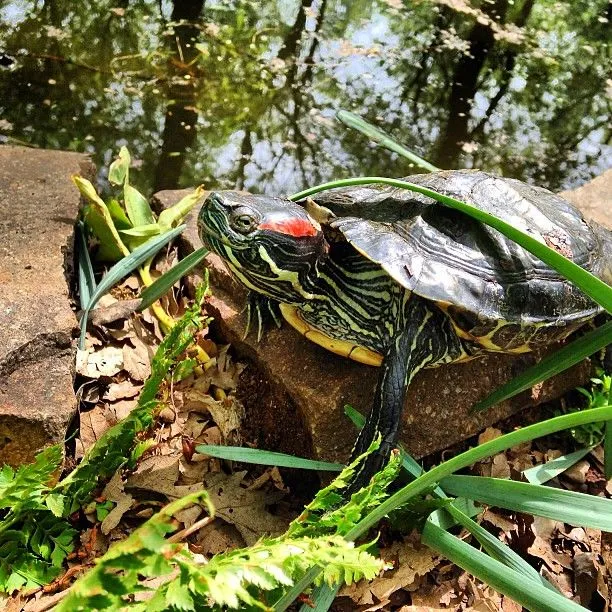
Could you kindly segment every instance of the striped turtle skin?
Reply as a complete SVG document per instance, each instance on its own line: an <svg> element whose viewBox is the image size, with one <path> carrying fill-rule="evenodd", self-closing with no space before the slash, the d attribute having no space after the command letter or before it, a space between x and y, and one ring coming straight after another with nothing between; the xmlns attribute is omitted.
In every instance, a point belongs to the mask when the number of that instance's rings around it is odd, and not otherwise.
<svg viewBox="0 0 612 612"><path fill-rule="evenodd" d="M275 312L277 304L285 319L307 338L336 353L381 368L372 409L353 450L354 457L364 452L379 434L382 441L379 450L364 460L347 493L362 487L387 459L396 439L407 386L420 369L470 359L486 351L520 353L562 339L602 311L595 303L544 263L495 230L417 193L394 188L371 186L331 190L299 204L285 199L234 192L212 193L203 204L197 221L203 244L224 259L233 275L251 291L253 306ZM478 171L446 171L409 177L410 182L465 201L508 222L565 255L603 280L612 282L612 233L594 224L588 224L571 204L547 190Z"/></svg>

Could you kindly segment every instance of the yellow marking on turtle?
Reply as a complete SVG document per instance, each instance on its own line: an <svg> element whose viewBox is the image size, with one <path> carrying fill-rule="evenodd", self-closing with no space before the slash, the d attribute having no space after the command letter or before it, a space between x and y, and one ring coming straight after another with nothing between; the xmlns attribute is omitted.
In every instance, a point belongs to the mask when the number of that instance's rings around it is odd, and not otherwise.
<svg viewBox="0 0 612 612"><path fill-rule="evenodd" d="M297 306L281 303L279 306L284 319L301 334L305 336L307 339L332 352L339 355L367 365L376 366L380 366L382 362L382 355L365 347L360 346L348 341L332 338L327 335L304 320L301 316Z"/></svg>
<svg viewBox="0 0 612 612"><path fill-rule="evenodd" d="M296 291L305 298L312 301L316 296L313 294L304 290L300 282L298 272L281 269L272 258L268 254L263 245L259 247L259 255L269 266L272 273L276 275L279 280L285 281L289 282Z"/></svg>
<svg viewBox="0 0 612 612"><path fill-rule="evenodd" d="M510 324L504 320L499 320L494 328L483 335L478 335L472 334L460 327L456 322L448 308L451 304L447 302L439 301L435 304L447 314L458 337L477 344L487 351L492 352L499 352L507 354L521 354L531 352L532 349L527 342L514 348L503 347L495 343L493 340L494 335L502 328ZM531 325L534 329L542 325Z"/></svg>

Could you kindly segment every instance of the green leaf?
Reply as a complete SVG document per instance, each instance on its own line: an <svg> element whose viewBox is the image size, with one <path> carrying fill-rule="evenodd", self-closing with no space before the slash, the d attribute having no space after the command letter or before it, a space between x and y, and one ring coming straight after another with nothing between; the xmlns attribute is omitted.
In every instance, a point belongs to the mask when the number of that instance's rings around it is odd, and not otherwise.
<svg viewBox="0 0 612 612"><path fill-rule="evenodd" d="M195 190L184 197L177 203L171 207L164 210L159 214L158 223L165 228L170 228L181 222L201 198L205 191L202 186L198 186Z"/></svg>
<svg viewBox="0 0 612 612"><path fill-rule="evenodd" d="M205 258L208 253L206 249L202 247L181 260L178 264L174 266L141 292L141 302L138 309L142 310L148 307L165 294L177 281L194 268Z"/></svg>
<svg viewBox="0 0 612 612"><path fill-rule="evenodd" d="M124 198L127 214L133 226L136 227L143 225L150 225L155 223L155 219L148 200L136 189L127 183L124 186Z"/></svg>
<svg viewBox="0 0 612 612"><path fill-rule="evenodd" d="M536 384L553 376L567 369L573 365L592 355L602 348L612 343L612 320L597 328L589 331L582 336L540 360L537 364L529 368L476 404L472 407L472 412L482 411L529 388Z"/></svg>
<svg viewBox="0 0 612 612"><path fill-rule="evenodd" d="M587 423L606 421L612 419L612 407L586 410L557 417L543 421L503 435L453 457L439 465L434 467L415 480L409 483L386 500L356 525L346 537L353 539L359 537L388 513L412 499L430 489L447 476L467 467L478 461L528 441Z"/></svg>
<svg viewBox="0 0 612 612"><path fill-rule="evenodd" d="M208 445L197 445L196 451L209 456L228 460L265 465L270 465L289 468L328 471L340 471L346 467L341 464L312 460L281 453L257 449L230 446Z"/></svg>
<svg viewBox="0 0 612 612"><path fill-rule="evenodd" d="M459 524L472 534L483 548L490 556L528 579L543 585L552 590L557 589L543 577L526 561L506 545L479 524L453 505L434 512L426 519L446 530L450 529L441 523L449 523L441 518L446 514L452 517L454 524ZM440 543L442 553L446 556L444 542Z"/></svg>
<svg viewBox="0 0 612 612"><path fill-rule="evenodd" d="M473 476L452 475L444 478L440 483L444 490L452 494L465 496L479 502L504 508L545 517L578 526L588 527L605 531L612 531L612 500L596 496L539 485L502 479Z"/></svg>
<svg viewBox="0 0 612 612"><path fill-rule="evenodd" d="M81 309L85 309L90 300L92 295L96 288L96 283L92 265L84 232L85 231L84 224L79 221L76 227L76 240L78 259L78 274L79 296Z"/></svg>
<svg viewBox="0 0 612 612"><path fill-rule="evenodd" d="M122 241L118 233L108 208L101 198L99 197L90 181L79 176L73 175L72 180L82 194L89 200L88 204L84 206L82 213L83 219L92 233L98 238L100 245L98 252L99 258L103 260L116 261L129 254L129 250Z"/></svg>
<svg viewBox="0 0 612 612"><path fill-rule="evenodd" d="M108 181L114 185L122 185L125 181L129 181L129 170L131 159L128 149L124 146L122 146L118 154L118 158L113 161L109 168Z"/></svg>
<svg viewBox="0 0 612 612"><path fill-rule="evenodd" d="M175 579L169 585L166 591L166 601L167 605L180 610L195 610L194 601L190 593L188 586Z"/></svg>
<svg viewBox="0 0 612 612"><path fill-rule="evenodd" d="M532 484L540 485L545 483L559 475L574 465L590 452L595 447L586 447L536 466L525 470L522 473L527 480Z"/></svg>
<svg viewBox="0 0 612 612"><path fill-rule="evenodd" d="M366 121L358 115L349 111L343 110L338 110L336 117L343 123L349 127L361 132L374 142L406 158L416 165L430 172L441 170L419 156L412 152L392 138L382 130Z"/></svg>
<svg viewBox="0 0 612 612"><path fill-rule="evenodd" d="M156 223L146 225L140 225L136 227L132 227L127 229L119 230L120 234L128 236L141 237L149 237L161 234L162 229L160 225Z"/></svg>
<svg viewBox="0 0 612 612"><path fill-rule="evenodd" d="M102 296L108 292L114 285L147 260L152 257L164 246L183 231L186 226L181 226L148 241L143 245L134 250L109 269L97 287L83 313L81 321L81 331L79 343L81 350L84 346L86 328L84 322L86 322L88 312L92 309Z"/></svg>
<svg viewBox="0 0 612 612"><path fill-rule="evenodd" d="M107 206L116 228L119 230L128 229L132 227L132 224L128 218L124 210L118 200L112 197L108 202Z"/></svg>
<svg viewBox="0 0 612 612"><path fill-rule="evenodd" d="M576 264L531 236L515 228L510 224L496 217L460 200L439 193L431 189L402 180L383 177L358 177L328 182L308 189L290 196L290 200L297 201L322 191L342 187L379 183L420 193L433 199L453 209L458 210L481 222L494 228L536 256L576 285L586 294L608 311L612 313L612 288L604 282Z"/></svg>
<svg viewBox="0 0 612 612"><path fill-rule="evenodd" d="M157 349L151 362L151 372L142 389L136 407L122 420L107 430L87 452L77 467L53 488L52 495L64 496L63 515L67 516L89 501L93 492L101 481L110 477L125 464L135 460L140 452L146 450L145 443L138 445L138 435L151 426L158 403L156 399L161 385L170 375L187 348L193 343L195 334L202 326L201 304L207 289L206 283L202 283L196 287L194 302L166 335ZM0 484L2 481L2 472L0 472Z"/></svg>
<svg viewBox="0 0 612 612"><path fill-rule="evenodd" d="M332 586L324 583L314 588L309 598L310 601L314 603L314 607L311 606L310 602L302 604L300 608L300 612L327 612L333 603L341 587L341 583L337 583Z"/></svg>
<svg viewBox="0 0 612 612"><path fill-rule="evenodd" d="M532 580L526 582L524 576L459 539L431 522L426 521L422 534L423 543L442 554L451 561L471 574L486 583L497 591L506 595L533 612L585 612L584 608L544 585Z"/></svg>

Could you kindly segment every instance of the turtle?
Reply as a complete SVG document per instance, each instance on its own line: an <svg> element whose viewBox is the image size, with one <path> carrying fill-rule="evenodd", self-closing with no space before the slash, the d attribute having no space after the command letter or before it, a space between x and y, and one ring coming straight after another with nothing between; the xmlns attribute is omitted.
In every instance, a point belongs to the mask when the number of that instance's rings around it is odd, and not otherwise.
<svg viewBox="0 0 612 612"><path fill-rule="evenodd" d="M585 294L542 261L494 229L416 192L385 186L371 185L333 189L296 203L288 199L231 191L209 193L198 214L198 230L204 245L223 259L234 276L249 290L249 302L259 314L280 311L284 319L308 339L333 352L380 369L372 408L352 450L352 460L364 453L379 436L381 445L360 463L349 489L356 490L367 483L386 461L395 444L408 385L419 370L472 359L487 352L522 353L561 340L596 317L603 310ZM405 180L463 201L505 220L561 253L606 282L612 282L612 233L595 223L588 223L574 206L549 190L477 170L452 170L412 176Z"/></svg>

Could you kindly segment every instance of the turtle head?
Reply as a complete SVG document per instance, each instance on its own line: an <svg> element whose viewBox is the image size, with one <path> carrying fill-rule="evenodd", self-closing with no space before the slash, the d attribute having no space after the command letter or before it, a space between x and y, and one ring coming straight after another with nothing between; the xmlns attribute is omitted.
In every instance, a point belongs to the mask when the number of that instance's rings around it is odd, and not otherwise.
<svg viewBox="0 0 612 612"><path fill-rule="evenodd" d="M250 289L282 302L299 303L311 297L312 284L316 277L318 264L327 252L327 244L320 226L300 205L285 199L229 191L211 193L204 202L198 217L198 230L204 245L225 260L230 269L239 280Z"/></svg>

